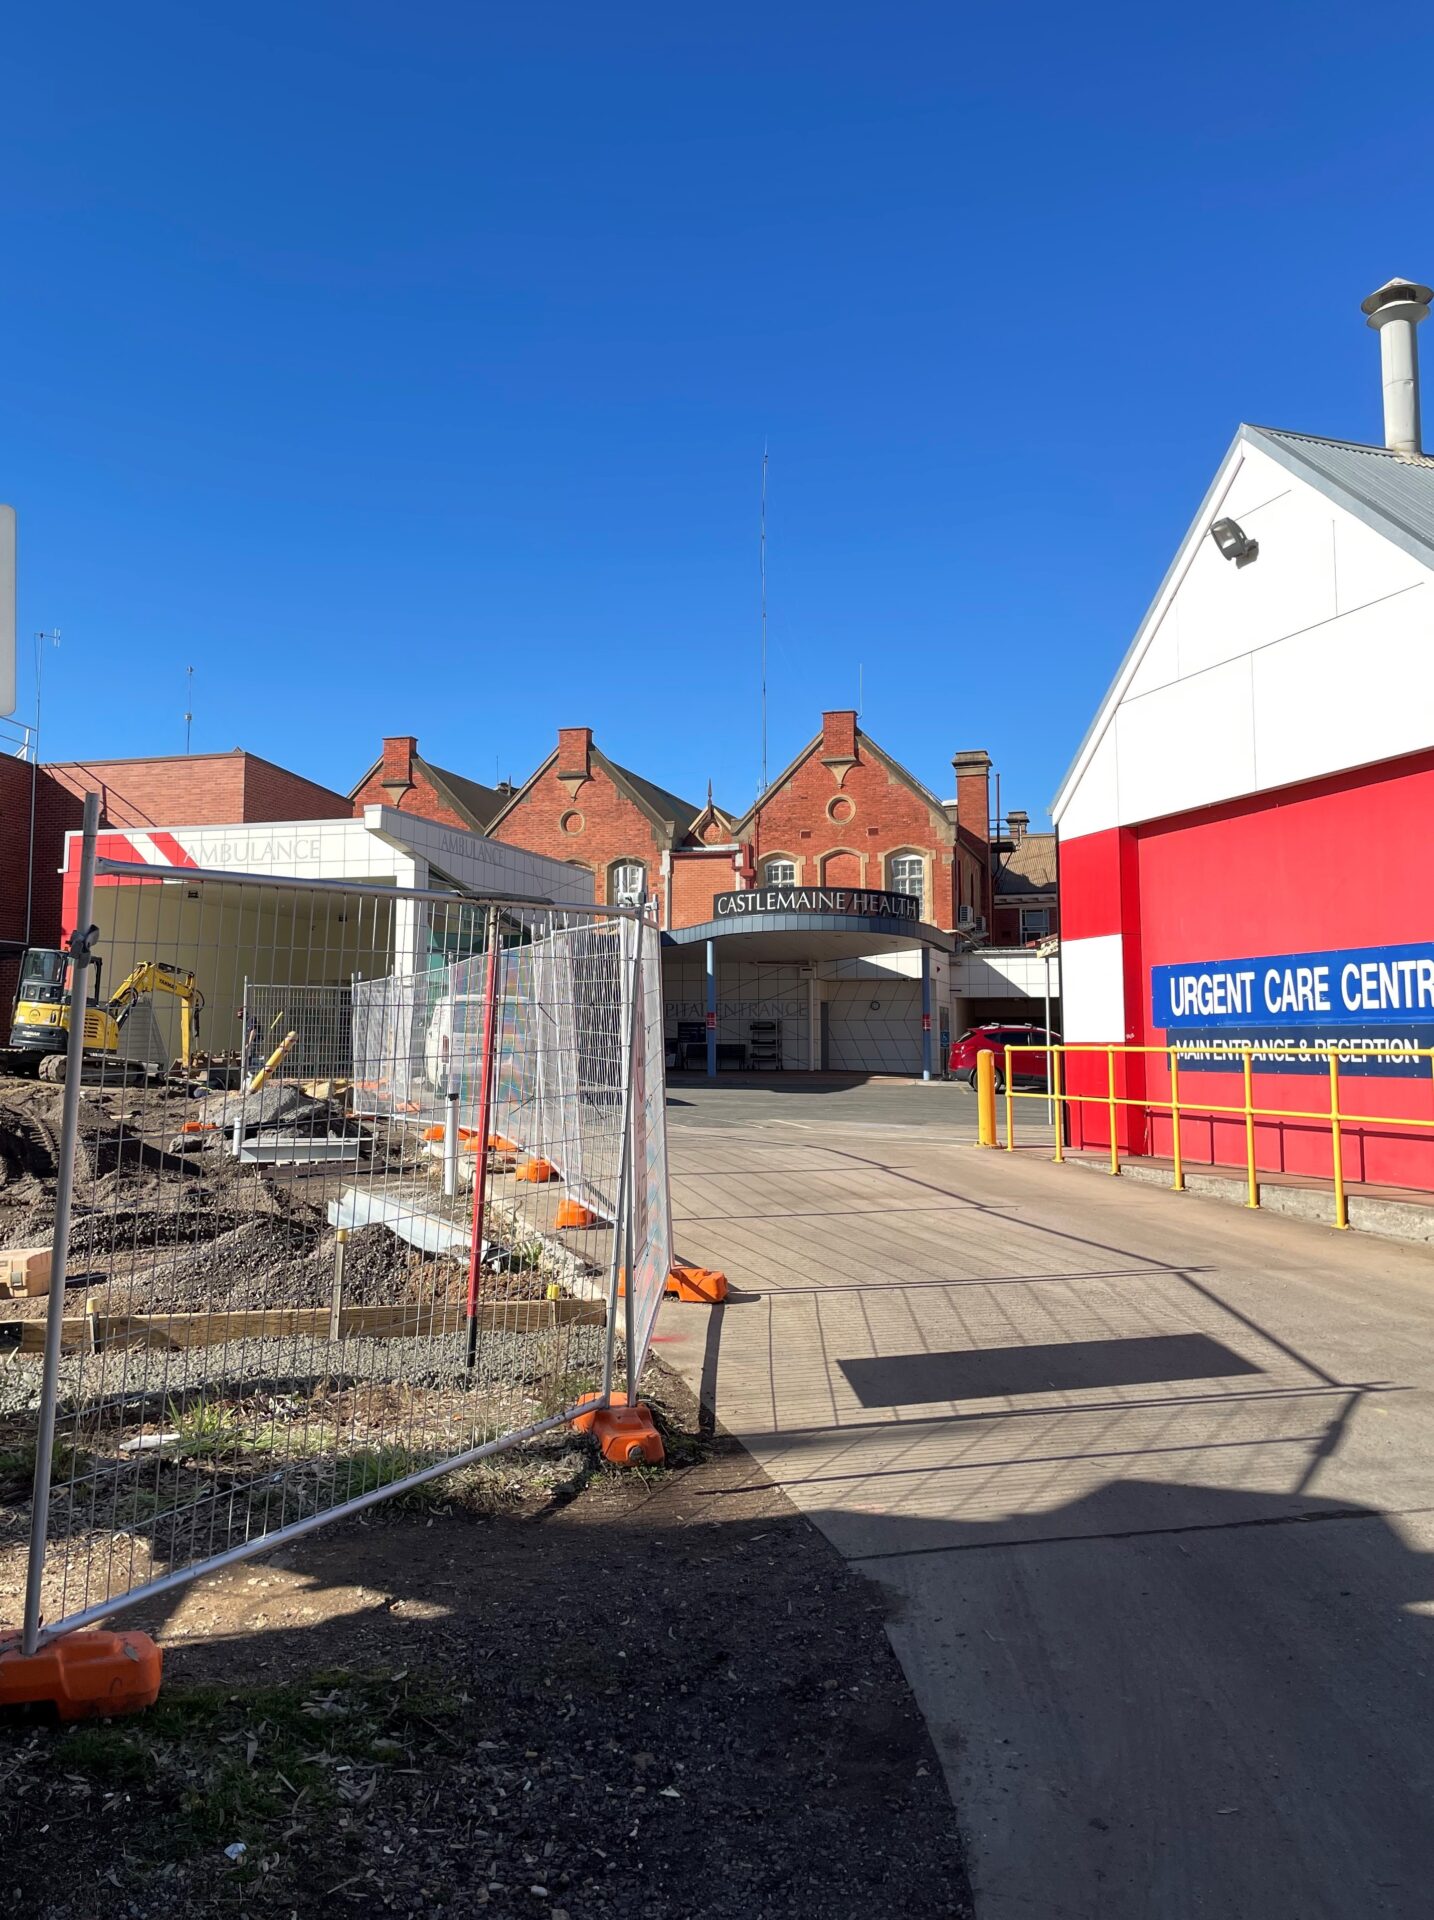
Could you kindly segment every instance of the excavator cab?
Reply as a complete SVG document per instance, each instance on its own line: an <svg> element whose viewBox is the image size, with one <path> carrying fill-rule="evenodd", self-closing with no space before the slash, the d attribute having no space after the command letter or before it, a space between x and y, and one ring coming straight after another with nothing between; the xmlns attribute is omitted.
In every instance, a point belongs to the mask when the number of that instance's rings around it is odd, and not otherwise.
<svg viewBox="0 0 1434 1920"><path fill-rule="evenodd" d="M101 992L102 964L98 954L91 959L83 1044L87 1061L118 1063L121 1052L121 1032L139 1002L157 994L173 995L180 1003L181 1060L187 1068L197 1045L199 1015L204 1003L193 973L169 961L146 961L136 965L107 1000ZM30 948L23 957L10 1038L11 1049L38 1063L42 1078L63 1079L70 1021L73 969L71 958L60 949Z"/></svg>
<svg viewBox="0 0 1434 1920"><path fill-rule="evenodd" d="M66 1048L72 972L71 958L60 948L28 948L22 959L9 1046L37 1056L60 1054ZM91 1003L100 997L101 962L97 955L90 964ZM87 1029L96 1016L92 1007L87 1017ZM93 1044L99 1044L98 1025ZM87 1030L86 1041L91 1044L91 1035Z"/></svg>

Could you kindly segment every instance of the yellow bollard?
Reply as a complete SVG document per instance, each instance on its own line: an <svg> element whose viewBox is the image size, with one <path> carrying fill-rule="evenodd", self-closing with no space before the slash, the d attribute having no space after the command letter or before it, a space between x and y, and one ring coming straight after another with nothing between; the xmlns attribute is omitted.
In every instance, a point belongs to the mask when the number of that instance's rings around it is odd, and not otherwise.
<svg viewBox="0 0 1434 1920"><path fill-rule="evenodd" d="M1258 1209L1260 1204L1256 1169L1252 1071L1252 1049L1246 1045L1243 1057L1243 1084L1244 1090L1247 1175L1247 1208Z"/></svg>
<svg viewBox="0 0 1434 1920"><path fill-rule="evenodd" d="M1334 1227L1341 1230L1349 1228L1342 1159L1342 1136L1339 1106L1339 1063L1332 1045L1329 1052L1330 1109L1335 1209Z"/></svg>
<svg viewBox="0 0 1434 1920"><path fill-rule="evenodd" d="M978 1142L980 1146L993 1148L998 1145L996 1125L995 1066L993 1051L981 1048L977 1056L976 1082L977 1088Z"/></svg>

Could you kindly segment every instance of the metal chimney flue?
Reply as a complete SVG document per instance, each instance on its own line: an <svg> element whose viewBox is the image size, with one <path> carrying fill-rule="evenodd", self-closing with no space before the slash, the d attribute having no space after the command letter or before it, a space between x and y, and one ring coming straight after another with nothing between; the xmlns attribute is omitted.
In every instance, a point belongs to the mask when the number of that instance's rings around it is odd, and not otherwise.
<svg viewBox="0 0 1434 1920"><path fill-rule="evenodd" d="M1393 279L1361 302L1369 326L1379 332L1384 411L1385 445L1393 452L1409 455L1421 454L1417 327L1427 316L1434 289L1408 280Z"/></svg>

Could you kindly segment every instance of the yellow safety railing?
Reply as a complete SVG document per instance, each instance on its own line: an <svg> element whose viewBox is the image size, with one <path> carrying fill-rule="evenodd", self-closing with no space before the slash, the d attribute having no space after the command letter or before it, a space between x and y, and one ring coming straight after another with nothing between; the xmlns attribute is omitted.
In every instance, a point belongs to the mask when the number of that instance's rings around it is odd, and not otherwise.
<svg viewBox="0 0 1434 1920"><path fill-rule="evenodd" d="M1256 1157L1256 1122L1312 1122L1329 1129L1336 1228L1346 1229L1349 1223L1343 1156L1343 1129L1353 1126L1434 1131L1434 1116L1351 1112L1341 1105L1341 1043L1302 1044L1298 1058L1327 1059L1329 1107L1316 1109L1257 1106L1254 1097L1255 1047L1247 1044L1231 1052L1228 1070L1241 1072L1243 1100L1238 1104L1182 1099L1178 1046L1023 1043L1004 1047L1005 1139L996 1139L994 1053L978 1055L978 1143L1015 1151L1015 1100L1046 1102L1050 1115L1054 1161L1065 1161L1064 1117L1066 1110L1092 1106L1104 1108L1109 1132L1110 1175L1121 1173L1117 1117L1122 1107L1170 1117L1174 1191L1186 1190L1182 1121L1222 1118L1243 1123L1248 1208L1260 1208L1260 1180ZM1124 1056L1152 1056L1165 1060L1169 1074L1169 1096L1144 1094L1134 1097L1118 1093L1116 1061ZM1104 1091L1069 1092L1064 1063L1070 1056L1102 1057L1107 1060ZM1039 1054L1045 1061L1045 1087L1020 1089L1015 1086L1014 1056ZM1260 1049L1260 1068L1278 1074L1282 1063L1296 1057L1292 1048L1265 1044ZM1434 1049L1408 1049L1403 1058L1425 1061L1434 1087Z"/></svg>

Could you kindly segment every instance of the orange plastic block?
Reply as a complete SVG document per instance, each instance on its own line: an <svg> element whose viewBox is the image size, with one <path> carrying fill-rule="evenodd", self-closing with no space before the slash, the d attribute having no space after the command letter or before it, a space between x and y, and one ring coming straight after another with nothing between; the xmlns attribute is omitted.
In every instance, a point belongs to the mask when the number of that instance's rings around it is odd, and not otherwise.
<svg viewBox="0 0 1434 1920"><path fill-rule="evenodd" d="M20 1652L17 1638L0 1642L0 1708L52 1704L62 1721L118 1716L148 1709L159 1695L163 1654L146 1633L92 1630L63 1635L27 1657Z"/></svg>
<svg viewBox="0 0 1434 1920"><path fill-rule="evenodd" d="M539 1157L533 1157L519 1164L514 1173L514 1177L516 1181L542 1184L558 1178L557 1172L551 1163Z"/></svg>
<svg viewBox="0 0 1434 1920"><path fill-rule="evenodd" d="M667 1295L689 1303L716 1304L726 1300L728 1289L727 1277L724 1272L683 1265L673 1265L668 1274L665 1289Z"/></svg>
<svg viewBox="0 0 1434 1920"><path fill-rule="evenodd" d="M211 1121L196 1121L192 1120L184 1122L181 1128L181 1132L186 1135L196 1135L218 1130L216 1123Z"/></svg>
<svg viewBox="0 0 1434 1920"><path fill-rule="evenodd" d="M516 1153L520 1150L517 1143L500 1134L493 1133L488 1136L488 1147L490 1151L501 1153Z"/></svg>
<svg viewBox="0 0 1434 1920"><path fill-rule="evenodd" d="M430 1125L423 1130L422 1139L426 1142L437 1142L444 1139L446 1129L441 1125Z"/></svg>
<svg viewBox="0 0 1434 1920"><path fill-rule="evenodd" d="M595 1405L592 1411L575 1416L572 1423L576 1431L590 1434L597 1440L602 1457L607 1463L620 1466L661 1465L666 1457L663 1443L648 1408L639 1404ZM602 1395L583 1396L585 1401L601 1402Z"/></svg>
<svg viewBox="0 0 1434 1920"><path fill-rule="evenodd" d="M558 1203L555 1225L559 1229L577 1229L592 1228L598 1224L598 1216L595 1212L576 1200L565 1198Z"/></svg>

